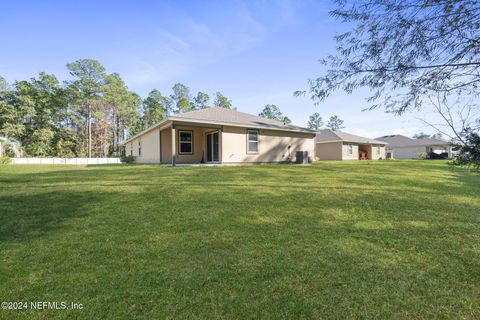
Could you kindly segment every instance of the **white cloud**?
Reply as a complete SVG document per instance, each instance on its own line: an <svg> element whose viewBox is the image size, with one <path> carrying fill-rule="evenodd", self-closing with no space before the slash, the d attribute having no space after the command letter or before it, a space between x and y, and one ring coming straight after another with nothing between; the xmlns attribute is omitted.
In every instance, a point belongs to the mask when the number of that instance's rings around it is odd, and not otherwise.
<svg viewBox="0 0 480 320"><path fill-rule="evenodd" d="M302 1L280 0L263 2L247 3L242 1L234 2L233 6L221 6L226 10L221 13L218 20L195 19L179 15L178 24L158 30L150 29L152 41L144 48L140 47L138 52L126 57L131 67L125 72L124 76L130 83L132 87L157 86L165 82L175 82L179 76L186 76L195 70L215 63L230 56L239 54L257 47L268 37L270 32L274 32L279 26L290 25L296 23L296 10Z"/></svg>
<svg viewBox="0 0 480 320"><path fill-rule="evenodd" d="M161 82L175 82L178 77L188 75L193 69L212 64L225 57L246 51L258 44L266 37L266 29L255 19L246 7L242 6L237 10L231 13L230 23L223 28L215 28L203 23L187 18L178 30L173 31L164 29L153 31L152 41L145 50L140 49L134 56L128 57L130 68L125 72L124 76L133 87L150 85L151 86L157 85Z"/></svg>
<svg viewBox="0 0 480 320"><path fill-rule="evenodd" d="M188 70L186 66L175 62L154 64L144 61L130 61L129 65L130 67L126 71L123 77L128 84L132 89L136 86L149 86L152 84L170 80L172 78L179 77L187 74Z"/></svg>

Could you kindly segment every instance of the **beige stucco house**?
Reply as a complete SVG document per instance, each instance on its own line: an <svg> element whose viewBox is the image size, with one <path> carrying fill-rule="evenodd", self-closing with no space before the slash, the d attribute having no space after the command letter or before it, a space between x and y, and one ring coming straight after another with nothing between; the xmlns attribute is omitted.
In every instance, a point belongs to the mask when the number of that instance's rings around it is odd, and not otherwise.
<svg viewBox="0 0 480 320"><path fill-rule="evenodd" d="M325 129L317 133L316 138L316 157L322 160L356 160L363 159L374 160L385 159L386 154L385 148L386 142L367 138L359 136L336 130Z"/></svg>
<svg viewBox="0 0 480 320"><path fill-rule="evenodd" d="M296 161L296 151L307 151L310 162L314 160L315 151L315 132L304 128L257 116L224 108L214 107L174 115L140 132L125 142L126 155L132 155L137 163L177 164L196 163L251 163L292 162Z"/></svg>

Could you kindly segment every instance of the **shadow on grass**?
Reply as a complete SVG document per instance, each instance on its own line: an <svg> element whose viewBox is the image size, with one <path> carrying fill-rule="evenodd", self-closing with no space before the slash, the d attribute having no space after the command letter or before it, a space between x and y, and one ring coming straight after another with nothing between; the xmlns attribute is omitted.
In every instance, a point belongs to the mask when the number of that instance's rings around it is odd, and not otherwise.
<svg viewBox="0 0 480 320"><path fill-rule="evenodd" d="M99 204L104 198L102 194L91 192L81 192L56 190L54 191L25 194L24 192L14 195L4 195L0 196L0 208L2 208L0 215L0 242L13 241L21 241L32 240L49 234L60 229L72 218L80 218L86 216L91 208Z"/></svg>

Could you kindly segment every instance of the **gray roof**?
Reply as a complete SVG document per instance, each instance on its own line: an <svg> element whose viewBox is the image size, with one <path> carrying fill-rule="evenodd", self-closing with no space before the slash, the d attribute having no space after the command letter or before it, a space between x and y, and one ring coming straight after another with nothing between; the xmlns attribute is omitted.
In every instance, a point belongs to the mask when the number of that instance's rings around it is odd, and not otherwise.
<svg viewBox="0 0 480 320"><path fill-rule="evenodd" d="M388 143L388 148L403 147L410 147L431 146L446 146L450 143L442 139L430 138L415 139L400 135L388 135L377 138L384 141Z"/></svg>
<svg viewBox="0 0 480 320"><path fill-rule="evenodd" d="M232 126L275 130L297 132L302 132L315 134L315 131L306 128L284 123L280 121L269 119L254 115L225 108L217 107L213 107L209 108L203 109L173 115L146 129L125 141L124 144L160 126L166 125L170 122L174 121L189 122L201 124L208 124Z"/></svg>
<svg viewBox="0 0 480 320"><path fill-rule="evenodd" d="M339 141L366 144L378 144L383 145L387 144L386 142L355 135L340 131L336 130L335 131L330 129L325 129L319 131L316 136L316 142L318 143Z"/></svg>
<svg viewBox="0 0 480 320"><path fill-rule="evenodd" d="M280 121L269 119L254 115L225 108L217 107L212 107L210 108L202 109L174 115L169 119L176 120L192 120L203 121L207 123L220 123L241 125L247 127L259 127L269 129L278 129L290 131L301 131L314 133L314 131L301 127L284 123Z"/></svg>

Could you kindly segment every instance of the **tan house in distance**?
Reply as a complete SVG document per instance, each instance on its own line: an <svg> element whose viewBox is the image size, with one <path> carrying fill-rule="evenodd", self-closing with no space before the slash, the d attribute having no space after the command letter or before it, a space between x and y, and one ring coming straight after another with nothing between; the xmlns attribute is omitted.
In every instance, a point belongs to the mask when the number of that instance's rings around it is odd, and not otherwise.
<svg viewBox="0 0 480 320"><path fill-rule="evenodd" d="M224 164L249 163L296 162L296 151L306 151L310 162L314 160L315 150L315 131L245 113L223 108L213 107L174 115L140 132L125 142L126 155L132 155L137 163L175 164L200 163L220 163Z"/></svg>
<svg viewBox="0 0 480 320"><path fill-rule="evenodd" d="M452 158L452 148L450 143L442 139L430 138L415 139L400 135L388 135L378 138L376 138L388 143L387 148L387 153L389 153L391 158L398 159L415 159L434 156L434 154L438 155L445 154L447 158Z"/></svg>
<svg viewBox="0 0 480 320"><path fill-rule="evenodd" d="M386 155L385 146L388 143L381 141L367 138L351 134L336 130L325 129L317 133L316 138L316 151L315 155L321 160L356 160L363 159L374 160L385 159Z"/></svg>

